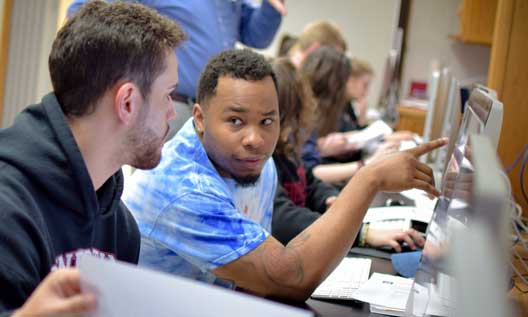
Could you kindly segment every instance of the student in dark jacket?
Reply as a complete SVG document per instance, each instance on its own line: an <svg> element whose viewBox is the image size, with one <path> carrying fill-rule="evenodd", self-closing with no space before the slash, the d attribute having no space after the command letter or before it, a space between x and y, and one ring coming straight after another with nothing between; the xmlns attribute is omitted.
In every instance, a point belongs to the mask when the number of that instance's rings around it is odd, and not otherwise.
<svg viewBox="0 0 528 317"><path fill-rule="evenodd" d="M93 294L80 294L78 271L65 268L74 268L82 255L87 254L102 258L137 263L140 244L140 237L136 222L121 200L123 185L122 165L126 164L145 169L154 168L159 162L164 138L168 130L168 120L175 116L169 95L178 82L177 63L173 50L182 42L185 36L177 24L140 5L132 4L108 4L97 1L88 4L69 20L59 32L53 44L49 59L49 68L54 91L43 98L40 103L28 107L17 116L13 125L0 132L0 315L19 316L40 316L73 315L93 308L96 300ZM40 287L30 296L40 282Z"/></svg>
<svg viewBox="0 0 528 317"><path fill-rule="evenodd" d="M273 156L278 172L279 186L274 201L274 207L272 221L272 235L285 245L313 223L321 216L337 197L339 193L334 187L321 181L311 173L306 173L301 159L302 147L315 125L315 118L319 116L316 110L316 105L308 83L295 68L291 61L285 58L279 58L273 62L273 69L276 76L280 115L280 136ZM423 246L424 241L420 234L412 228L406 231L396 230L389 230L369 229L368 225L363 224L353 245L378 247L387 246L393 247L397 252L402 251L398 241L406 241L412 249L417 245Z"/></svg>

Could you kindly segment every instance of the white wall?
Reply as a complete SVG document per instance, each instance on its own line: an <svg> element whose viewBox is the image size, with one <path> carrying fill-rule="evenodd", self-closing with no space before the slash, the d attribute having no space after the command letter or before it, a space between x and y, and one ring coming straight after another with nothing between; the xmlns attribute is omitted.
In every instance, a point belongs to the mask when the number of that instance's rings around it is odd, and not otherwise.
<svg viewBox="0 0 528 317"><path fill-rule="evenodd" d="M350 54L369 60L376 74L369 96L369 103L374 106L378 97L383 66L392 41L393 31L397 22L399 6L399 0L333 0L329 1L311 0L286 0L288 14L284 19L275 40L269 48L263 51L266 55L275 55L280 35L284 32L299 34L307 23L317 20L328 20L337 23L342 30L349 45ZM403 65L402 82L402 97L407 94L410 81L415 79L428 81L431 60L437 60L451 67L455 76L464 83L475 78L485 80L487 76L490 53L490 48L486 46L465 44L449 39L448 34L457 34L458 28L457 10L461 0L414 0L412 4L407 42L406 58ZM57 13L59 5L70 0L27 0L14 2L7 78L4 115L4 126L9 124L18 111L30 103L35 102L50 89L47 61L50 46L56 29Z"/></svg>
<svg viewBox="0 0 528 317"><path fill-rule="evenodd" d="M3 127L11 125L15 116L28 105L39 101L47 93L51 91L51 85L47 63L48 57L57 28L57 13L59 3L55 0L26 0L22 1L13 1L9 46L4 103Z"/></svg>
<svg viewBox="0 0 528 317"><path fill-rule="evenodd" d="M399 0L333 0L329 1L311 0L286 0L286 6L288 13L284 19L274 41L270 47L263 51L266 55L275 56L279 40L283 31L297 36L307 23L317 20L325 20L332 21L338 24L343 32L348 44L351 55L360 57L369 61L372 65L376 74L369 96L369 102L372 106L377 102L380 86L381 76L384 63L392 44L393 31L397 22L399 7Z"/></svg>
<svg viewBox="0 0 528 317"><path fill-rule="evenodd" d="M450 68L455 77L465 84L479 80L486 84L490 54L490 46L467 44L447 38L451 34L457 34L459 29L459 23L457 11L462 0L421 0L412 2L409 24L409 31L407 35L406 57L404 62L402 76L402 96L407 96L411 79L427 81L430 75L431 63L434 59Z"/></svg>

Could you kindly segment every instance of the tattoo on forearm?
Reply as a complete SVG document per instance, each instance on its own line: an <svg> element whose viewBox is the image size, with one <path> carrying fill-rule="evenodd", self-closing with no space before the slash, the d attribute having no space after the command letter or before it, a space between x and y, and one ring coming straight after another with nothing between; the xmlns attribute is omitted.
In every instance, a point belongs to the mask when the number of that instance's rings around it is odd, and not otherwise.
<svg viewBox="0 0 528 317"><path fill-rule="evenodd" d="M268 251L262 253L265 272L270 280L277 285L283 287L301 284L304 280L304 266L297 250L300 247L309 239L310 235L307 233L302 233L283 248L271 247ZM285 276L288 280L278 280L277 276Z"/></svg>

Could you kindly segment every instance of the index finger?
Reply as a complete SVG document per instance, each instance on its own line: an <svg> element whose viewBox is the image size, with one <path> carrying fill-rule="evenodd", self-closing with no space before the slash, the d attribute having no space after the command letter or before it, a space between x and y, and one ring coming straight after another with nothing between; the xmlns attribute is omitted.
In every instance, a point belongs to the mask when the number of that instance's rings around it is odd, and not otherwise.
<svg viewBox="0 0 528 317"><path fill-rule="evenodd" d="M416 157L418 157L422 155L432 151L447 144L448 142L448 138L440 138L435 140L424 143L416 147L412 148L406 151L412 154Z"/></svg>

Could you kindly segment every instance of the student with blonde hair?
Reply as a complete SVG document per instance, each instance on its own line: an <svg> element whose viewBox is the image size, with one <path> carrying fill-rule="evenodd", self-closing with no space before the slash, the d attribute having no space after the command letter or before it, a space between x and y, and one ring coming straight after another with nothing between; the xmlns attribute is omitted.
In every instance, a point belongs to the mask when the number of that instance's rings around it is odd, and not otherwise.
<svg viewBox="0 0 528 317"><path fill-rule="evenodd" d="M368 61L357 58L350 58L351 70L349 78L347 82L346 90L347 100L348 102L343 112L341 119L340 132L359 130L363 128L367 125L366 115L368 106L367 100L366 100L371 82L374 75L374 72L372 67Z"/></svg>
<svg viewBox="0 0 528 317"><path fill-rule="evenodd" d="M342 52L347 51L347 44L337 24L327 21L317 21L309 24L305 27L303 31L298 37L296 42L289 50L288 55L295 66L299 68L307 55L309 55L312 51L321 46L330 46Z"/></svg>

